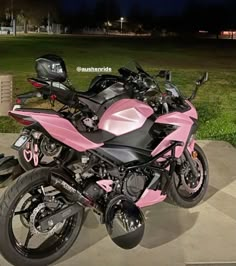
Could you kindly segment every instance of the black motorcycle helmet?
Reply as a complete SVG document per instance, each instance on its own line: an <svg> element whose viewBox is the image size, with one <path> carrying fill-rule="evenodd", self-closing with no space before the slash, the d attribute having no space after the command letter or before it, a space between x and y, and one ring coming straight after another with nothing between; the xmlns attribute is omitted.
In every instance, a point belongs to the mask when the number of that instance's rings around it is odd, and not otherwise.
<svg viewBox="0 0 236 266"><path fill-rule="evenodd" d="M35 68L37 75L38 78L50 81L61 82L65 82L67 79L67 72L65 63L63 59L59 56L51 54L47 54L49 55L44 55L36 59Z"/></svg>

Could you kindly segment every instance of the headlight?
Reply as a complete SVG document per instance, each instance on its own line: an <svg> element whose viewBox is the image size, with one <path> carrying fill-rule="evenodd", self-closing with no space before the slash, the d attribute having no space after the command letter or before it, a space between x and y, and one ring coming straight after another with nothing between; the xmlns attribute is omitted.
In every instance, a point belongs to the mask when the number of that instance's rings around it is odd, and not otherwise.
<svg viewBox="0 0 236 266"><path fill-rule="evenodd" d="M156 83L152 80L154 79L149 78L145 78L143 82L145 87L149 89L156 89L157 88Z"/></svg>

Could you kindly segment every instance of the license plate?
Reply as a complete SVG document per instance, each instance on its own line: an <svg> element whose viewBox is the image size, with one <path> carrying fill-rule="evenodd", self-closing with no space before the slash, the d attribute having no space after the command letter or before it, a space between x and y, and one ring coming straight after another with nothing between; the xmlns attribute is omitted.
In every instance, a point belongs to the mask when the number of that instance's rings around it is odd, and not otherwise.
<svg viewBox="0 0 236 266"><path fill-rule="evenodd" d="M12 146L13 149L18 150L26 143L29 138L28 136L20 136L15 142Z"/></svg>

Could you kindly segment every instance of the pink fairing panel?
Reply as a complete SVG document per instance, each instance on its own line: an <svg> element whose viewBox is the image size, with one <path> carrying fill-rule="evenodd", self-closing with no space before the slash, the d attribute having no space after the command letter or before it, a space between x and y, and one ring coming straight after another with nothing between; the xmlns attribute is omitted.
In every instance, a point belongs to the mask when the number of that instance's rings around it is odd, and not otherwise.
<svg viewBox="0 0 236 266"><path fill-rule="evenodd" d="M137 100L131 99L124 99L115 103L109 107L103 115L99 123L99 128L103 130L107 131L117 136L125 134L137 129L141 128L145 122L147 118L153 114L152 108L146 104Z"/></svg>
<svg viewBox="0 0 236 266"><path fill-rule="evenodd" d="M113 180L112 182L112 180L108 180L104 179L105 180L100 180L96 182L98 185L108 193L112 191Z"/></svg>
<svg viewBox="0 0 236 266"><path fill-rule="evenodd" d="M187 104L192 108L190 110L184 113L186 115L195 119L198 119L198 115L196 110L194 106L193 107L192 103L187 100L186 99Z"/></svg>
<svg viewBox="0 0 236 266"><path fill-rule="evenodd" d="M94 143L89 140L80 134L72 124L67 120L55 114L37 113L31 112L11 111L11 113L18 115L33 117L31 118L39 123L40 123L43 128L55 139L76 150L81 152L90 149L95 149L103 145L103 143Z"/></svg>
<svg viewBox="0 0 236 266"><path fill-rule="evenodd" d="M197 113L194 107L189 103L190 107L191 105L191 110L188 111L184 113L175 112L167 114L161 116L156 119L156 123L160 123L167 124L176 125L177 129L166 137L163 140L156 148L152 153L152 156L155 156L166 148L169 147L171 142L174 141L181 141L185 143L187 141L191 128L193 124L193 119L192 121L191 117L197 119ZM180 147L179 145L177 148L176 146L176 158L178 158L182 155L184 148L184 146Z"/></svg>
<svg viewBox="0 0 236 266"><path fill-rule="evenodd" d="M161 191L160 190L154 191L155 190L146 189L141 197L136 204L137 206L141 208L153 205L160 202L164 201L166 199L166 195L161 195Z"/></svg>

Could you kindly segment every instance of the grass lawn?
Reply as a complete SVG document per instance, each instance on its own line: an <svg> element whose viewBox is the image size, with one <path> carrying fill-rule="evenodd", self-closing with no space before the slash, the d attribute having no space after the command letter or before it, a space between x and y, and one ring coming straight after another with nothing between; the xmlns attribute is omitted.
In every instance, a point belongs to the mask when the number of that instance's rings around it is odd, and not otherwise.
<svg viewBox="0 0 236 266"><path fill-rule="evenodd" d="M62 56L66 62L70 78L75 87L81 90L86 90L90 80L95 76L95 73L76 73L76 66L88 67L92 66L97 67L101 67L105 66L112 67L113 73L117 73L117 69L131 60L136 60L149 72L154 73L158 70L163 69L168 69L172 71L173 75L173 80L187 96L193 87L195 79L204 71L208 71L210 80L205 86L201 88L195 102L199 112L200 120L200 127L198 133L198 139L215 139L228 141L236 146L236 42L224 40L196 40L192 41L184 40L160 39L113 38L95 37L60 37L48 36L6 37L0 36L0 74L9 73L14 75L14 93L17 94L27 91L31 89L30 85L26 82L26 78L35 75L34 70L34 59L41 55L48 53L55 53ZM19 128L14 121L8 118L0 118L0 132L18 132Z"/></svg>

